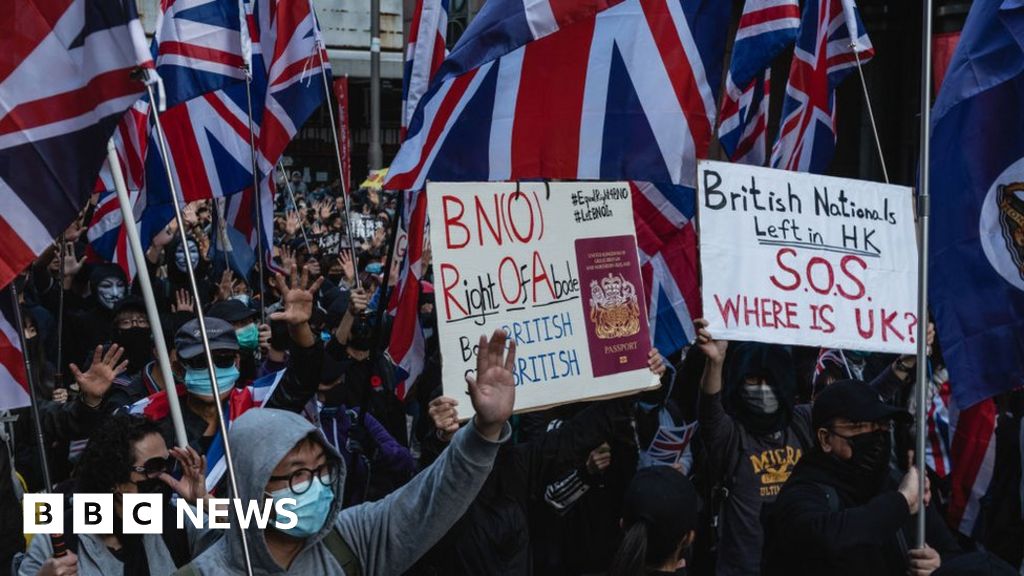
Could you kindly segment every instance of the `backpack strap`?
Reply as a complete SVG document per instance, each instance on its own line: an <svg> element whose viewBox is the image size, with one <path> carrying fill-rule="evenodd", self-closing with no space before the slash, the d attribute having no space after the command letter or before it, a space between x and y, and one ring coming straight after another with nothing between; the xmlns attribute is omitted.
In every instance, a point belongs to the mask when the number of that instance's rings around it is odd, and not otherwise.
<svg viewBox="0 0 1024 576"><path fill-rule="evenodd" d="M336 559L343 569L346 576L362 576L362 567L360 562L351 548L342 536L337 529L332 529L324 537L323 542L332 556Z"/></svg>

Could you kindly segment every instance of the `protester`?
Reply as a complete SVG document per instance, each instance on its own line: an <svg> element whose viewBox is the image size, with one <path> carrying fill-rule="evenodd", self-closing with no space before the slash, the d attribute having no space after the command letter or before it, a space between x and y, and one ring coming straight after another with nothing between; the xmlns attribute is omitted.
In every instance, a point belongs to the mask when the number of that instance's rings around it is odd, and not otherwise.
<svg viewBox="0 0 1024 576"><path fill-rule="evenodd" d="M815 444L796 467L774 504L764 509L763 518L766 538L763 561L764 575L838 574L906 574L926 576L941 567L943 555L959 552L958 546L936 515L929 514L924 549L914 548L914 516L920 512L919 471L911 465L895 487L890 481L889 468L891 445L890 427L893 421L912 419L906 411L884 404L873 389L861 381L847 380L832 384L818 396L812 411ZM927 508L931 497L926 478L923 502Z"/></svg>
<svg viewBox="0 0 1024 576"><path fill-rule="evenodd" d="M621 525L626 534L613 559L608 574L610 576L627 576L672 574L681 576L684 572L686 551L695 540L699 505L696 490L688 479L680 472L667 467L648 467L637 472L625 495Z"/></svg>
<svg viewBox="0 0 1024 576"><path fill-rule="evenodd" d="M702 381L702 394L699 410L700 429L705 447L705 482L711 487L710 512L717 521L717 548L715 573L721 576L758 574L763 536L759 518L762 505L772 502L802 456L811 446L809 405L794 405L797 386L790 353L782 347L753 343L732 343L714 340L707 329L707 320L696 320L698 347L707 359Z"/></svg>
<svg viewBox="0 0 1024 576"><path fill-rule="evenodd" d="M279 410L259 409L248 412L235 422L229 434L233 446L260 444L264 449L244 452L236 456L236 472L240 479L238 497L244 500L289 497L297 499L298 524L289 529L270 527L262 531L249 529L250 553L255 573L316 574L399 574L408 568L446 532L472 501L491 470L498 447L512 435L507 420L511 416L515 393L512 370L515 360L515 342L510 343L506 354L506 335L498 330L489 338L481 336L475 375L466 377L475 414L474 420L455 436L449 449L412 481L380 501L342 509L341 498L347 473L342 459L313 425L296 415ZM246 573L237 523L224 537L190 564L198 574ZM345 567L345 556L359 568ZM277 431L268 438L266 430Z"/></svg>
<svg viewBox="0 0 1024 576"><path fill-rule="evenodd" d="M109 534L75 534L68 529L63 536L68 553L60 558L51 557L54 550L52 538L44 534L35 536L18 570L19 576L58 576L76 574L80 576L122 574L161 576L173 573L177 567L187 564L193 553L201 548L212 534L187 526L180 530L175 526L175 514L170 502L170 489L174 489L186 502L193 503L205 497L204 460L192 449L168 449L156 425L143 419L129 416L117 416L108 419L97 429L84 453L76 475L75 492L85 494L114 493L114 532ZM122 533L123 494L162 494L165 504L162 533L139 535ZM170 477L177 461L181 464L183 476L177 480ZM72 521L70 502L65 508L65 526L70 526Z"/></svg>

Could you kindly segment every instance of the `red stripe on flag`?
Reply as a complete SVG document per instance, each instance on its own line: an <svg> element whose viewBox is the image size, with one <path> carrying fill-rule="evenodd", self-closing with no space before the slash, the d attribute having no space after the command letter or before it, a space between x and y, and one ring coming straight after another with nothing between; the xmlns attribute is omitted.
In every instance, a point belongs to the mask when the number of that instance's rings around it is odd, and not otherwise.
<svg viewBox="0 0 1024 576"><path fill-rule="evenodd" d="M416 180L450 118L480 68L476 68L456 78L441 103L431 122L428 133L420 152L420 157L415 167L405 173L396 175L388 184L388 189L399 190L412 188Z"/></svg>
<svg viewBox="0 0 1024 576"><path fill-rule="evenodd" d="M800 14L799 7L794 4L786 4L784 5L771 7L746 13L742 15L739 25L740 29L765 23L771 21L790 18L800 19Z"/></svg>
<svg viewBox="0 0 1024 576"><path fill-rule="evenodd" d="M196 133L191 129L192 122L188 109L187 103L183 103L169 109L160 116L163 126L175 126L180 128L165 131L169 151L179 179L180 193L187 202L203 199L211 198L213 193L205 170L195 169L184 169L185 165L191 168L202 166L202 154L196 140Z"/></svg>
<svg viewBox="0 0 1024 576"><path fill-rule="evenodd" d="M971 499L971 494L977 480L990 443L994 440L993 436L996 418L996 407L993 399L988 399L960 412L951 446L951 490L948 511L949 520L954 529L958 528Z"/></svg>
<svg viewBox="0 0 1024 576"><path fill-rule="evenodd" d="M0 60L0 82L4 81L19 67L52 31L57 22L75 0L49 0L45 2L18 3L12 10L9 6L3 18L0 18L0 54L5 55Z"/></svg>
<svg viewBox="0 0 1024 576"><path fill-rule="evenodd" d="M0 364L3 364L11 375L24 391L27 395L29 393L24 363L24 358L20 350L9 340L4 332L0 330ZM13 319L9 319L12 323L13 327Z"/></svg>
<svg viewBox="0 0 1024 576"><path fill-rule="evenodd" d="M85 86L60 94L20 104L10 111L0 122L0 136L47 125L58 121L71 119L91 111L98 105L106 101L142 92L143 85L130 77L132 68L123 68L103 73L92 78Z"/></svg>
<svg viewBox="0 0 1024 576"><path fill-rule="evenodd" d="M36 255L4 218L0 216L0 246L4 247L0 257L0 288L4 287L35 259Z"/></svg>
<svg viewBox="0 0 1024 576"><path fill-rule="evenodd" d="M511 139L512 179L541 177L550 178L576 178L578 169L580 128L582 120L581 110L585 90L587 65L596 19L589 19L541 40L527 45L524 54Z"/></svg>
<svg viewBox="0 0 1024 576"><path fill-rule="evenodd" d="M586 18L593 18L596 13L604 10L621 2L623 0L548 0L553 16L560 30L577 21Z"/></svg>
<svg viewBox="0 0 1024 576"><path fill-rule="evenodd" d="M697 157L705 157L711 138L712 128L701 96L699 83L692 73L694 69L684 48L667 3L663 0L641 0L641 5L666 70L686 119L695 144Z"/></svg>
<svg viewBox="0 0 1024 576"><path fill-rule="evenodd" d="M159 49L160 55L176 55L201 60L213 62L233 67L240 68L245 64L241 55L212 48L191 44L169 41L164 41L159 44Z"/></svg>

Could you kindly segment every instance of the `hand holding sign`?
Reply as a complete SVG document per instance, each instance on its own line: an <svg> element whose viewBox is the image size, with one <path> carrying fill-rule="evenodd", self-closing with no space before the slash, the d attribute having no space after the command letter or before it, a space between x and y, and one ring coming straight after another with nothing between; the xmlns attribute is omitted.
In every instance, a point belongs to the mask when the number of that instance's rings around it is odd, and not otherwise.
<svg viewBox="0 0 1024 576"><path fill-rule="evenodd" d="M494 441L498 440L504 425L512 413L515 397L515 382L512 370L515 363L516 342L512 340L505 353L507 334L501 330L495 330L490 339L485 336L480 336L476 375L467 375L466 378L473 407L476 413L475 422L478 431L487 439Z"/></svg>

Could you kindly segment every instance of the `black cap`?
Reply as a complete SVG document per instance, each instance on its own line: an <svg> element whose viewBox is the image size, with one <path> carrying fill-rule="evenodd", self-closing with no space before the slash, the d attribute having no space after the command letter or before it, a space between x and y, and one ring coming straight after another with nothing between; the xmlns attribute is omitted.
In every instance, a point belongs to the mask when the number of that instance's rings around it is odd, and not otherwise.
<svg viewBox="0 0 1024 576"><path fill-rule="evenodd" d="M144 300L140 296L130 295L124 298L115 305L114 310L114 316L126 311L135 311L143 314L147 314Z"/></svg>
<svg viewBox="0 0 1024 576"><path fill-rule="evenodd" d="M238 351L239 347L235 330L232 325L222 319L211 317L205 317L206 331L211 351L222 350ZM175 347L179 357L185 360L189 360L203 353L203 343L198 319L192 319L184 324L177 332L175 336Z"/></svg>
<svg viewBox="0 0 1024 576"><path fill-rule="evenodd" d="M648 535L655 535L667 546L677 545L691 531L697 529L699 501L696 490L691 482L683 473L669 466L654 466L640 469L634 476L625 495L623 503L623 522L628 526L638 521L644 521L648 526Z"/></svg>
<svg viewBox="0 0 1024 576"><path fill-rule="evenodd" d="M212 305L206 313L207 317L219 318L230 323L238 322L252 318L257 315L257 311L249 307L242 302L233 298Z"/></svg>
<svg viewBox="0 0 1024 576"><path fill-rule="evenodd" d="M826 426L836 418L842 417L854 422L878 422L892 420L910 422L912 418L909 412L883 402L876 391L870 385L858 380L843 380L830 385L815 398L812 410L812 426L815 430Z"/></svg>

